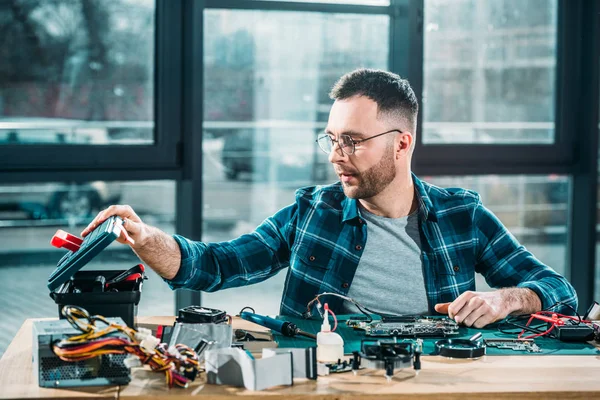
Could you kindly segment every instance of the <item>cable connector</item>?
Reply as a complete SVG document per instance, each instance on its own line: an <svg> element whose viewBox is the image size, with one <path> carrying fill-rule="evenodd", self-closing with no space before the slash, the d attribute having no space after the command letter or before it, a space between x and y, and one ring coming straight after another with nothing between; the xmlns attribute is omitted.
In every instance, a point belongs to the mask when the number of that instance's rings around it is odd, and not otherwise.
<svg viewBox="0 0 600 400"><path fill-rule="evenodd" d="M161 341L157 338L153 336L149 336L145 338L140 342L140 347L145 351L148 353L153 353L156 348L160 342Z"/></svg>
<svg viewBox="0 0 600 400"><path fill-rule="evenodd" d="M181 357L181 354L177 348L173 345L172 345L168 347L167 352L174 357L179 358Z"/></svg>
<svg viewBox="0 0 600 400"><path fill-rule="evenodd" d="M136 356L130 354L125 358L123 362L126 367L132 369L130 368L141 367L142 365L140 359Z"/></svg>
<svg viewBox="0 0 600 400"><path fill-rule="evenodd" d="M147 338L152 336L152 332L150 329L141 327L140 326L134 336L134 339L139 342L140 342Z"/></svg>

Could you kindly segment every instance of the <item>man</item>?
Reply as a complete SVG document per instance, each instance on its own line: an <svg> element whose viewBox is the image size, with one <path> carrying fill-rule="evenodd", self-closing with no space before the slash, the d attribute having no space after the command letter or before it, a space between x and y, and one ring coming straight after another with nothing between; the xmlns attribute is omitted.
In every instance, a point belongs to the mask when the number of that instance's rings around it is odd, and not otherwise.
<svg viewBox="0 0 600 400"><path fill-rule="evenodd" d="M332 292L348 296L376 311L396 314L443 313L468 326L481 327L512 314L532 313L562 302L555 310L566 312L577 307L576 293L566 279L539 261L518 243L494 215L482 205L478 194L464 189L441 189L421 181L411 173L411 161L414 148L418 105L415 95L407 81L394 74L382 71L361 69L344 75L329 94L334 101L325 132L317 141L326 153L341 181L331 185L303 188L296 191L296 201L266 220L253 232L228 242L216 243L194 242L177 235L171 236L143 223L129 206L112 206L101 212L81 234L85 234L109 216L115 214L125 218L125 228L135 241L132 248L141 259L161 275L171 287L211 291L261 282L289 266L279 313L300 316L307 310L307 303L319 293ZM327 297L328 304L334 312L356 312L349 303L338 297ZM475 292L474 272L481 273L490 286L501 289L490 292Z"/></svg>

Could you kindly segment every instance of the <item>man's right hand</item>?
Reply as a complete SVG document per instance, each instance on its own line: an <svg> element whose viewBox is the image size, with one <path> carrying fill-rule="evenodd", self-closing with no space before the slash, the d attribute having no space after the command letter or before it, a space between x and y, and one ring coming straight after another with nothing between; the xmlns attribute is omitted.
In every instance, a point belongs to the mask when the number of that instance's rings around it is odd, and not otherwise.
<svg viewBox="0 0 600 400"><path fill-rule="evenodd" d="M124 221L123 227L124 227L127 233L135 243L135 247L142 247L147 235L147 230L145 225L139 217L129 205L113 205L99 212L92 222L81 232L82 238L86 236L109 217L115 215L121 217ZM117 239L118 242L125 244L129 243L124 232L123 231Z"/></svg>

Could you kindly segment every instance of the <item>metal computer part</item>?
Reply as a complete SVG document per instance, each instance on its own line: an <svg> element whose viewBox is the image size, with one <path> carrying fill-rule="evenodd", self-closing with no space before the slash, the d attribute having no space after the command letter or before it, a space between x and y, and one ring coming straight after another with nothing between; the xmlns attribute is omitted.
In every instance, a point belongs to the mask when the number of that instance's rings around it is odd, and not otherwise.
<svg viewBox="0 0 600 400"><path fill-rule="evenodd" d="M116 385L126 384L130 382L130 370L126 367L124 361L127 354L107 354L81 361L71 362L61 360L52 350L52 344L75 335L80 335L81 331L77 330L66 320L41 320L33 322L33 337L32 358L34 379L38 381L39 387L70 387ZM109 321L121 325L126 325L121 318L108 318Z"/></svg>
<svg viewBox="0 0 600 400"><path fill-rule="evenodd" d="M383 341L366 339L361 342L361 352L353 351L352 369L357 370L361 367L369 369L381 369L385 370L385 375L388 380L393 376L395 370L414 367L415 370L420 370L421 366L420 357L422 349L422 343L416 343L412 341L405 341L401 342L393 341Z"/></svg>
<svg viewBox="0 0 600 400"><path fill-rule="evenodd" d="M347 325L356 329L361 329L365 331L366 336L389 337L404 337L408 338L431 337L446 337L459 334L458 324L453 320L449 318L438 318L416 317L405 322L399 321L392 321L388 322L379 320L369 322L358 320L348 320Z"/></svg>
<svg viewBox="0 0 600 400"><path fill-rule="evenodd" d="M533 339L485 339L484 341L487 347L495 347L499 349L508 349L516 351L524 351L532 353L542 352L542 349L537 345Z"/></svg>

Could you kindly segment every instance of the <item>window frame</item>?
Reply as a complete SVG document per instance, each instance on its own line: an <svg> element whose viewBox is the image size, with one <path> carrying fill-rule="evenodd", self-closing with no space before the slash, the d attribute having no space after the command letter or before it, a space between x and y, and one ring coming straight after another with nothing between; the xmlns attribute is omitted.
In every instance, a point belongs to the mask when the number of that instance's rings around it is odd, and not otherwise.
<svg viewBox="0 0 600 400"><path fill-rule="evenodd" d="M146 146L60 146L34 145L0 146L0 179L4 182L32 182L173 179L177 181L176 231L196 241L202 238L202 204L203 44L204 9L225 9L372 14L390 15L389 70L407 78L413 87L422 110L423 68L423 33L424 0L390 0L390 6L301 3L254 0L156 0L155 79L155 144ZM582 309L590 305L594 292L596 261L595 253L598 174L599 45L600 5L598 0L558 0L556 85L555 90L555 143L548 145L422 144L422 112L419 115L413 171L421 175L554 174L565 174L572 177L571 210L568 245L568 277L578 291ZM201 304L201 292L176 291L176 309L192 304Z"/></svg>
<svg viewBox="0 0 600 400"><path fill-rule="evenodd" d="M576 46L567 45L574 39L573 34L578 29L577 12L576 7L564 0L558 0L557 37L555 87L555 135L553 144L482 144L472 143L427 144L423 143L422 128L423 124L422 111L419 116L414 158L413 163L415 171L422 174L432 175L444 171L445 175L498 174L548 174L552 173L567 174L571 172L576 159L572 129L574 117L571 110L574 103L573 91L564 84L575 72L577 67ZM410 80L417 93L422 94L424 75L423 69L424 61L423 54L424 32L421 27L414 40L420 47L417 57L411 57L415 66L410 70L415 72ZM419 15L424 16L424 0L418 0ZM420 107L422 96L418 95ZM455 160L462 160L458 164Z"/></svg>
<svg viewBox="0 0 600 400"><path fill-rule="evenodd" d="M181 19L181 5L180 1L156 0L155 10L154 107L155 126L154 133L154 143L150 145L47 145L43 144L21 145L0 145L0 175L6 177L15 173L26 181L40 180L39 173L66 173L85 181L88 172L121 170L121 175L116 179L129 179L131 169L175 170L181 167L182 160L179 151L181 140L181 91L182 85L181 74L177 73L181 67L182 62L181 31L179 23L172 23ZM178 176L172 173L171 177Z"/></svg>

